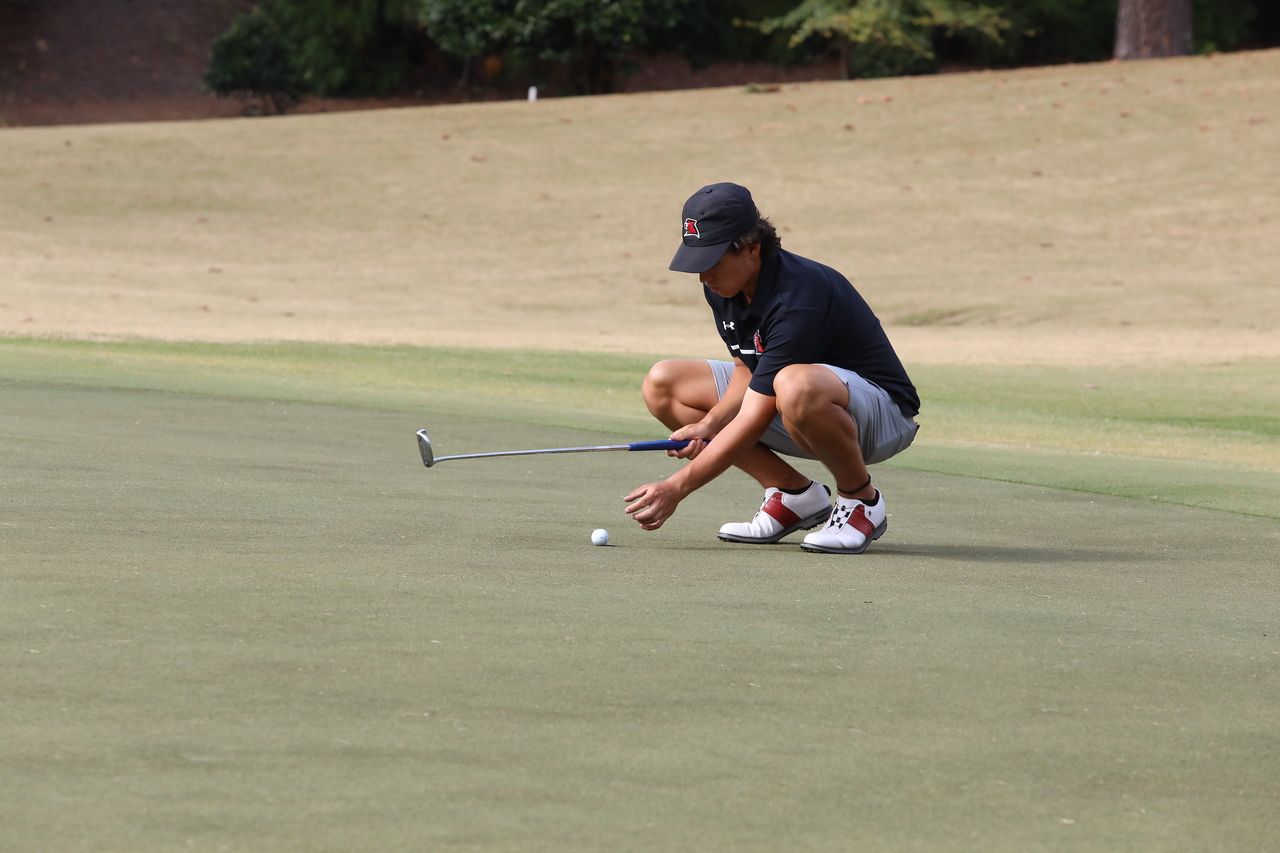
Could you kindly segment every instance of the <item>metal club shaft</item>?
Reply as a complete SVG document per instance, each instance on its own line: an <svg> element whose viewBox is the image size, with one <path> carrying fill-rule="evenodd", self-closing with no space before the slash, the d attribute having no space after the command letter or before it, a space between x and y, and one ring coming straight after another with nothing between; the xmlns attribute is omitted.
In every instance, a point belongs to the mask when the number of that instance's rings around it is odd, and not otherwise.
<svg viewBox="0 0 1280 853"><path fill-rule="evenodd" d="M689 444L688 440L667 440L638 442L616 445L558 448L494 452L445 456L435 457L431 442L424 428L416 433L420 453L425 467L430 468L441 462L449 460L478 458L590 452L668 450L681 449Z"/></svg>

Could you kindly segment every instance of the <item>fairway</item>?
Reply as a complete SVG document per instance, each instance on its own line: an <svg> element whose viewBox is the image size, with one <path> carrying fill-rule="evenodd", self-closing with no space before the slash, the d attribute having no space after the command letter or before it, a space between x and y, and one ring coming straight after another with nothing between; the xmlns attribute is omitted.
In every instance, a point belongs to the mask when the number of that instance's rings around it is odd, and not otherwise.
<svg viewBox="0 0 1280 853"><path fill-rule="evenodd" d="M1280 358L1280 239L1280 157L1280 50L1175 60L788 86L776 93L750 94L740 88L293 117L278 119L0 130L0 267L8 271L0 304L0 331L14 335L134 336L205 341L297 340L712 355L720 352L696 281L666 270L676 240L680 203L700 185L729 178L747 186L780 228L785 247L844 271L885 322L907 363L1209 364L1249 357Z"/></svg>
<svg viewBox="0 0 1280 853"><path fill-rule="evenodd" d="M230 121L0 130L0 669L0 851L881 851L1273 851L1280 842L1280 239L1280 50L1169 61L788 86L772 94L733 89ZM858 558L719 542L714 531L755 512L760 490L734 470L690 498L661 530L646 534L623 515L622 494L678 470L663 453L588 454L420 463L413 432L426 427L439 455L664 439L639 397L639 382L656 357L722 355L696 280L666 272L681 200L706 181L746 182L793 250L845 270L883 320L924 400L916 445L873 472L889 504L889 532Z"/></svg>

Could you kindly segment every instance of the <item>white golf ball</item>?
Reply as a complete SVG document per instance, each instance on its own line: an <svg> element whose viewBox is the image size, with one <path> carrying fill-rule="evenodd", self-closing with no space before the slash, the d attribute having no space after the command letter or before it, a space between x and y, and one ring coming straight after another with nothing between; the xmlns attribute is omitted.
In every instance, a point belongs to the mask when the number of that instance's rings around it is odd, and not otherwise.
<svg viewBox="0 0 1280 853"><path fill-rule="evenodd" d="M591 540L592 544L599 546L607 545L609 541L609 534L607 530L601 528L593 531L591 535Z"/></svg>

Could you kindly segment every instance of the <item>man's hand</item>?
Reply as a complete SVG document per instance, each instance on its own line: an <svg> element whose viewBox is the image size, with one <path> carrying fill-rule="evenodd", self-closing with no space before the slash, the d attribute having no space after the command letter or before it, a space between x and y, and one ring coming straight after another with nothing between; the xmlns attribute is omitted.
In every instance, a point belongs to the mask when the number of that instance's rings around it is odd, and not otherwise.
<svg viewBox="0 0 1280 853"><path fill-rule="evenodd" d="M643 485L622 499L630 504L625 510L644 530L656 530L669 518L673 515L680 502L685 496L678 487L667 481Z"/></svg>
<svg viewBox="0 0 1280 853"><path fill-rule="evenodd" d="M776 398L748 390L736 417L724 428L715 434L715 443L706 445L705 426L691 425L673 433L673 438L698 438L690 446L699 445L694 455L701 455L666 481L647 484L635 490L623 499L629 503L626 512L646 530L656 530L673 515L679 503L690 494L728 469L751 447L759 441L776 412ZM693 431L692 437L686 430Z"/></svg>
<svg viewBox="0 0 1280 853"><path fill-rule="evenodd" d="M671 434L670 438L676 440L686 440L691 443L679 451L666 451L669 457L694 460L707 446L739 412L751 378L751 374L739 357L734 357L735 368L732 374L726 391L714 407L698 422L681 427Z"/></svg>
<svg viewBox="0 0 1280 853"><path fill-rule="evenodd" d="M715 436L717 431L704 423L700 422L682 427L671 434L669 439L678 440L687 440L691 443L682 449L666 451L669 457L685 459L694 459L706 447L708 442Z"/></svg>

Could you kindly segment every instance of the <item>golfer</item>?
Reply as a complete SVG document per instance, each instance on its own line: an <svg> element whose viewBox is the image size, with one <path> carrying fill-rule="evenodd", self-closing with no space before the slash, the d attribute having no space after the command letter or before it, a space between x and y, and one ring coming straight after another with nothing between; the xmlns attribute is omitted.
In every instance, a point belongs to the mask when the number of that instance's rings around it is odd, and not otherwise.
<svg viewBox="0 0 1280 853"><path fill-rule="evenodd" d="M860 554L883 533L887 526L886 499L873 485L867 466L897 455L911 444L917 431L918 395L874 313L845 277L833 269L783 250L774 226L760 214L747 188L722 182L701 188L684 204L681 243L669 268L698 275L731 361L665 360L652 367L641 389L650 413L672 430L671 438L690 440L688 447L668 454L693 461L665 481L641 486L626 496L626 512L646 530L659 529L687 496L735 465L765 488L763 504L750 522L724 524L718 533L721 540L758 544L774 543L797 530L824 527L805 536L801 548L813 552ZM833 509L830 488L801 474L778 454L822 461L830 473L837 492Z"/></svg>

